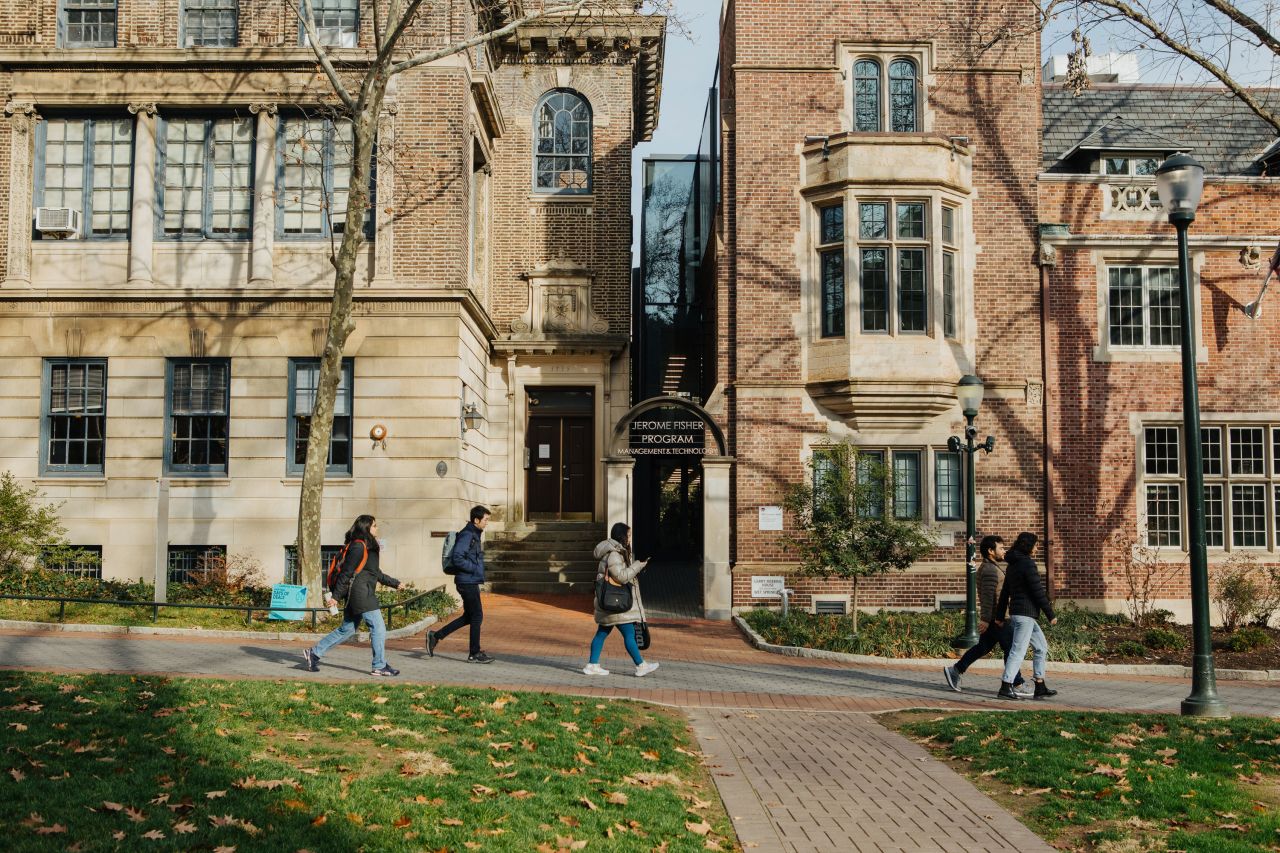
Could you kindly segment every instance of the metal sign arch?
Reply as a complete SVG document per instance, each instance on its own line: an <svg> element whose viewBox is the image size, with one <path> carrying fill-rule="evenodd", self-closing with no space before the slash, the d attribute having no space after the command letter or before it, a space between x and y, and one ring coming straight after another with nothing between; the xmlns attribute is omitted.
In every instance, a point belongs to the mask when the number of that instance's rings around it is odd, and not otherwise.
<svg viewBox="0 0 1280 853"><path fill-rule="evenodd" d="M711 432L717 446L718 456L723 457L727 455L727 444L722 430L708 412L699 405L685 398L676 396L658 396L642 401L626 412L615 425L610 442L609 450L611 455L618 455L623 452L620 445L635 418L651 410L665 408L679 408L696 415Z"/></svg>

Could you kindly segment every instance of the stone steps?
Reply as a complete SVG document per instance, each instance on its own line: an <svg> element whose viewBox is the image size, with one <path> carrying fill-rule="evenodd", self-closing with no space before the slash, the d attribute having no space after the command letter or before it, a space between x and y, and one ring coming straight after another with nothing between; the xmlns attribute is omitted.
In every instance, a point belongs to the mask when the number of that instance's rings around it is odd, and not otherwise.
<svg viewBox="0 0 1280 853"><path fill-rule="evenodd" d="M580 522L535 522L519 529L497 532L486 538L485 547L487 578L493 591L512 593L570 593L590 591L593 587L597 563L593 555L594 548L606 537L603 525Z"/></svg>

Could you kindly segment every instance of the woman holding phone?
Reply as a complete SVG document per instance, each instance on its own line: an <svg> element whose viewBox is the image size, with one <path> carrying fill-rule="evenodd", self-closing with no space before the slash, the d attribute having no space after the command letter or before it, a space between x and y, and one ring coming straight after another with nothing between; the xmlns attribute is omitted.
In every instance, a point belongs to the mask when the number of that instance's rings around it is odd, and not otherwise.
<svg viewBox="0 0 1280 853"><path fill-rule="evenodd" d="M659 663L644 661L636 641L636 625L645 619L637 577L649 562L635 560L631 544L631 530L625 523L614 523L610 531L610 537L598 544L593 555L599 561L597 579L617 585L632 584L632 606L624 612L615 613L602 610L597 595L594 610L594 617L598 627L591 643L589 663L582 669L585 675L608 675L609 671L599 665L605 639L615 626L623 638L625 647L636 666L635 677L644 677L658 669Z"/></svg>

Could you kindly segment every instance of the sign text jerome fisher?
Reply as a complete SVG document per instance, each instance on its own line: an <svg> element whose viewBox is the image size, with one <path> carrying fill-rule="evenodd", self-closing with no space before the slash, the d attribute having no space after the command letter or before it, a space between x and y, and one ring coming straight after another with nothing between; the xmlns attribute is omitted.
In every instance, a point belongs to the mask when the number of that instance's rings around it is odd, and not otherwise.
<svg viewBox="0 0 1280 853"><path fill-rule="evenodd" d="M630 455L660 455L664 456L695 455L705 455L704 423L697 419L679 420L671 419L634 420L630 426L630 443L626 452Z"/></svg>

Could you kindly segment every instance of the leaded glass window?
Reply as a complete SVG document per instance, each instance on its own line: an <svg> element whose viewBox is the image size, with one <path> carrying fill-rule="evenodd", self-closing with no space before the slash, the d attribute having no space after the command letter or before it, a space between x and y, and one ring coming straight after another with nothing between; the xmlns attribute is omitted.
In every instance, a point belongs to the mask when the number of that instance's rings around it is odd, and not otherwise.
<svg viewBox="0 0 1280 853"><path fill-rule="evenodd" d="M570 91L555 91L543 96L535 110L535 189L540 192L576 194L583 194L592 192L592 116L590 107L584 98Z"/></svg>

